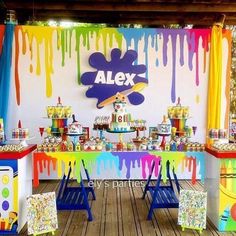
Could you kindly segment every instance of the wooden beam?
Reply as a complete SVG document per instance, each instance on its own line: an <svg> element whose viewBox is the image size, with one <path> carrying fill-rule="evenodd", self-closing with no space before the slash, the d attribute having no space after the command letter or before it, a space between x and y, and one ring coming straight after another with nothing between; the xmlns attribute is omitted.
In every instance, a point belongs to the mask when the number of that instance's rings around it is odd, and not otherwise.
<svg viewBox="0 0 236 236"><path fill-rule="evenodd" d="M105 11L110 11L114 12L119 11L131 12L134 11L141 12L145 11L150 12L176 12L180 13L189 12L201 12L208 13L212 12L223 13L236 13L236 2L230 3L195 3L177 2L179 3L165 2L129 2L125 3L121 2L108 2L86 1L77 2L71 1L44 1L34 1L34 9L37 10L71 10L71 9L79 11L79 12L93 10L107 12ZM33 6L32 1L27 0L20 3L15 0L7 0L5 3L8 9L17 10L23 9L27 9L32 10Z"/></svg>
<svg viewBox="0 0 236 236"><path fill-rule="evenodd" d="M102 14L95 12L84 13L76 14L75 10L72 15L71 11L67 11L51 12L50 14L46 11L35 12L35 19L43 21L51 20L55 20L59 21L64 20L69 20L77 22L99 23L116 24L133 24L152 25L175 24L179 24L183 25L188 24L194 24L210 26L215 22L215 15L213 14L204 15L200 14L196 15L188 14L167 14L161 13L157 14L151 13L142 13L144 14L133 12L129 14L125 13L114 14L106 12ZM21 23L30 19L29 15L23 11L16 16L21 21L17 20ZM229 20L234 19L236 22L236 17L228 18ZM32 19L32 13L31 16Z"/></svg>

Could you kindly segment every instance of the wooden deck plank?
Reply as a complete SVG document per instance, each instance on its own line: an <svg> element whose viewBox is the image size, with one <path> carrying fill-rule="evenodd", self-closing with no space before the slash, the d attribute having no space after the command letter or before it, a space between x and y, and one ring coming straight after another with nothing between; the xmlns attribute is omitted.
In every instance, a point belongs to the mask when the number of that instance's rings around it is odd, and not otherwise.
<svg viewBox="0 0 236 236"><path fill-rule="evenodd" d="M151 221L147 221L147 216L150 205L150 196L146 196L145 200L140 199L144 190L140 187L128 187L128 183L126 180L121 184L123 187L112 189L112 180L108 182L109 187L105 187L104 182L99 189L95 188L97 200L90 202L94 219L91 223L87 221L87 211L58 211L59 228L55 233L56 236L92 236L96 235L105 236L115 235L122 236L131 235L156 236L160 235L177 236L200 235L197 231L194 231L186 229L183 233L177 223L177 209L158 209L154 210L153 218ZM59 181L51 180L41 181L38 188L33 189L33 193L49 192L58 190ZM201 235L205 236L236 236L236 232L218 232L215 226L207 219L207 229L203 231ZM199 191L203 189L202 183L198 182L193 186L190 181L181 180L180 185L185 189L194 189ZM19 235L23 236L27 236L27 225L22 230ZM76 181L72 181L72 186L77 185ZM46 235L51 236L51 234L43 234Z"/></svg>
<svg viewBox="0 0 236 236"><path fill-rule="evenodd" d="M104 189L104 183L102 183L100 187L100 184L98 187L96 184L95 190L96 200L94 201L92 201L91 207L94 220L93 221L88 223L88 225L85 235L97 235L100 230L100 220L103 212L102 211L103 202L104 196L105 187Z"/></svg>
<svg viewBox="0 0 236 236"><path fill-rule="evenodd" d="M143 236L143 234L141 228L140 221L137 209L135 202L135 198L133 192L133 186L136 186L134 185L141 182L139 181L130 181L128 182L130 187L129 188L130 197L132 209L133 212L132 212L134 216L135 222L137 233L138 235L142 235ZM140 188L139 186L138 188Z"/></svg>
<svg viewBox="0 0 236 236"><path fill-rule="evenodd" d="M122 204L121 193L120 188L117 188L117 213L118 229L118 235L120 236L124 236L123 224L122 209Z"/></svg>
<svg viewBox="0 0 236 236"><path fill-rule="evenodd" d="M132 208L130 198L128 183L127 181L122 181L124 182L122 187L120 188L121 196L122 202L121 200L122 207L122 211L123 227L123 231L125 236L129 236L138 235L135 223L134 215L132 213Z"/></svg>
<svg viewBox="0 0 236 236"><path fill-rule="evenodd" d="M105 235L110 236L117 236L119 231L118 228L118 224L117 217L118 213L117 208L117 187L114 187L117 181L111 181L110 183L109 190L107 194L106 210L105 221L106 221L105 228Z"/></svg>
<svg viewBox="0 0 236 236"><path fill-rule="evenodd" d="M143 191L141 187L133 187L132 189L132 193L133 193L136 210L137 213L139 217L139 223L141 228L142 234L142 235L147 236L145 235L153 236L157 235L155 236L161 235L161 233L160 228L156 225L154 224L153 219L150 221L147 220L148 210L148 206L146 200L145 200L141 198L143 193ZM140 182L143 183L144 183L144 181Z"/></svg>
<svg viewBox="0 0 236 236"><path fill-rule="evenodd" d="M107 195L109 186L107 188L106 184L104 187L103 198L102 205L102 209L101 218L99 219L100 221L100 230L98 231L99 233L98 235L102 236L105 235L105 227L106 223L105 219L106 213Z"/></svg>
<svg viewBox="0 0 236 236"><path fill-rule="evenodd" d="M152 216L155 223L155 224L159 225L158 227L160 228L161 232L162 235L166 235L173 236L179 235L179 233L174 231L174 229L167 209L155 209ZM146 199L148 203L148 209L150 208L151 200L152 198L148 192ZM150 183L151 185L155 185L155 181L151 181Z"/></svg>
<svg viewBox="0 0 236 236"><path fill-rule="evenodd" d="M88 216L87 215L87 211L83 210L84 211L71 211L69 215L68 221L67 222L66 227L63 232L63 236L69 235L72 236L76 236L81 235L84 229L84 227L87 227L87 220ZM72 180L70 186L74 186L72 187L78 186L78 184L76 180L73 181Z"/></svg>

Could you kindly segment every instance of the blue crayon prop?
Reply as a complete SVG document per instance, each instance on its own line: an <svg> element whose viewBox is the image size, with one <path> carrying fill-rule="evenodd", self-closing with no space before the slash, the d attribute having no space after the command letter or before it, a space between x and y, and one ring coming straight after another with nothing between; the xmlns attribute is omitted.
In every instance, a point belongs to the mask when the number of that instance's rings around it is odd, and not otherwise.
<svg viewBox="0 0 236 236"><path fill-rule="evenodd" d="M228 207L226 207L223 213L220 218L219 223L219 231L225 231L228 219L229 219L230 215L230 208Z"/></svg>

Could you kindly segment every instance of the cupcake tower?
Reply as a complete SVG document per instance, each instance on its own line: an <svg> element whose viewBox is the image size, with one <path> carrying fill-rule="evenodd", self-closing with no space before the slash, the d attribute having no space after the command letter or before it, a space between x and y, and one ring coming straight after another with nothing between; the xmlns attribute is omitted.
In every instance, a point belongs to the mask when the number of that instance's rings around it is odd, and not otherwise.
<svg viewBox="0 0 236 236"><path fill-rule="evenodd" d="M170 120L172 128L171 132L172 134L172 136L189 136L191 135L191 131L186 127L186 122L189 117L189 107L181 106L180 99L179 97L178 99L178 103L174 106L168 108L168 117Z"/></svg>
<svg viewBox="0 0 236 236"><path fill-rule="evenodd" d="M47 109L47 114L48 118L52 119L52 123L51 127L48 128L49 133L50 133L54 136L62 136L68 132L68 128L67 124L68 118L70 118L72 115L72 111L71 106L62 106L62 104L60 98L59 96L57 106L48 106Z"/></svg>

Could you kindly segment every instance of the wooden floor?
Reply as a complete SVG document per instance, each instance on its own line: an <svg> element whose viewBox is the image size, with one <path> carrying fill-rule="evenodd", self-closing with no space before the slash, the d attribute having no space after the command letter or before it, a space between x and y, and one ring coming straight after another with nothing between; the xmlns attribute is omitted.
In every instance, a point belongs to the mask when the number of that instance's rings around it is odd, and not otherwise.
<svg viewBox="0 0 236 236"><path fill-rule="evenodd" d="M86 236L104 236L122 235L139 236L154 236L158 235L173 236L183 236L200 235L199 233L194 230L186 230L182 232L180 227L177 223L177 209L163 209L155 210L152 221L146 221L150 200L148 195L145 200L141 199L143 188L139 187L145 183L141 181L134 181L130 182L126 181L107 181L102 183L100 187L96 186L95 191L97 200L90 202L94 219L91 223L87 221L87 213L84 211L58 211L58 217L59 227L55 234L57 236L77 236L81 235ZM54 191L58 191L59 181L41 181L39 187L34 189L33 193L40 193ZM212 223L208 219L207 224L207 229L203 231L202 235L222 235L229 236L236 235L236 233L219 233ZM199 190L203 188L200 182L193 186L187 181L180 181L181 187L185 189L194 189ZM19 235L27 235L27 227L25 226ZM74 180L72 184L73 185L77 184ZM98 180L97 185L101 183ZM48 236L52 234L44 234Z"/></svg>

